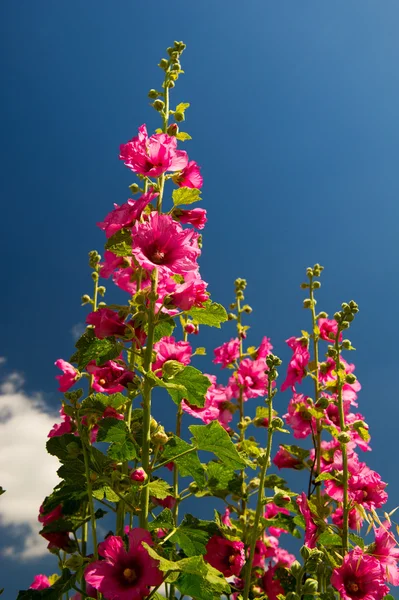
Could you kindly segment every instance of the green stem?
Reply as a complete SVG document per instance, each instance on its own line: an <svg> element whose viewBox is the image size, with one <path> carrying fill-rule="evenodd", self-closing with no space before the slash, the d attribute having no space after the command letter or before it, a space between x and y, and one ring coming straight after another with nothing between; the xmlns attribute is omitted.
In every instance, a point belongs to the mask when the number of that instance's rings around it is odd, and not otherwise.
<svg viewBox="0 0 399 600"><path fill-rule="evenodd" d="M178 514L178 504L179 506L178 497L179 492L178 481L178 466L176 462L174 462L173 481L173 490L174 496L176 500L173 510L173 516L175 527L177 526ZM176 435L179 439L181 435L181 426L183 413L181 403L179 403L176 421Z"/></svg>
<svg viewBox="0 0 399 600"><path fill-rule="evenodd" d="M319 371L319 360L318 345L319 337L316 331L317 324L316 320L315 301L314 297L313 278L314 277L310 276L310 297L311 303L312 325L313 354L315 366L315 376L314 380L315 392L315 403L318 403L320 396ZM315 453L315 462L316 470L314 474L314 467L311 473L311 478L317 478L320 473L321 461L321 431L322 427L321 423L321 419L316 419ZM316 496L319 501L321 497L321 487L319 483L316 488Z"/></svg>
<svg viewBox="0 0 399 600"><path fill-rule="evenodd" d="M240 443L244 442L245 438L244 406L243 395L243 391L240 387L239 399L238 397L239 419L239 425L240 429L239 433L240 437L239 439ZM238 296L236 300L237 304L237 328L239 340L239 362L241 362L243 358L243 342L241 332L242 334L242 321L241 317L242 313L240 299ZM241 504L241 511L243 515L246 509L246 501L242 497ZM242 495L244 495L244 477L245 471L243 470L241 471L242 483Z"/></svg>
<svg viewBox="0 0 399 600"><path fill-rule="evenodd" d="M151 394L152 388L149 378L145 377L143 387L143 427L142 460L142 466L147 475L147 480L150 481L150 449L151 439L150 432L151 410ZM158 278L158 272L155 268L151 275L151 284L150 305L148 315L148 325L147 344L144 359L144 370L147 374L151 369L151 361L154 341L155 319L155 307ZM145 485L141 493L140 506L141 510L140 515L140 526L146 530L148 526L149 487Z"/></svg>
<svg viewBox="0 0 399 600"><path fill-rule="evenodd" d="M155 466L152 470L153 471L154 471L168 464L176 459L186 455L187 454L195 451L199 449L195 446L188 449L170 459L167 460Z"/></svg>
<svg viewBox="0 0 399 600"><path fill-rule="evenodd" d="M343 470L343 513L342 542L344 553L348 552L349 546L349 516L348 485L349 474L348 469L347 447L345 442L341 442L340 446L341 446ZM335 356L336 363L335 368L337 376L337 386L338 406L341 432L346 432L347 428L345 422L345 417L342 393L343 382L340 373L340 351L339 340L341 332L339 326L335 342L336 358Z"/></svg>
<svg viewBox="0 0 399 600"><path fill-rule="evenodd" d="M267 470L270 460L272 444L273 432L272 422L273 408L272 401L273 397L272 388L272 380L269 380L268 385L268 397L267 401L268 409L268 428L266 453L263 458L260 476L260 481L254 522L252 532L252 537L250 543L250 553L246 568L245 586L243 596L243 600L248 600L250 588L252 567L259 533L258 530L261 516L264 509L264 502L265 498L264 491L264 486Z"/></svg>
<svg viewBox="0 0 399 600"><path fill-rule="evenodd" d="M86 438L82 429L80 415L78 414L77 424L80 438L82 442L82 448L84 460L86 481L87 481L88 501L92 536L93 546L93 553L96 560L98 560L98 549L96 529L96 523L94 507L94 502L92 492L92 484L90 476L89 459L86 444Z"/></svg>

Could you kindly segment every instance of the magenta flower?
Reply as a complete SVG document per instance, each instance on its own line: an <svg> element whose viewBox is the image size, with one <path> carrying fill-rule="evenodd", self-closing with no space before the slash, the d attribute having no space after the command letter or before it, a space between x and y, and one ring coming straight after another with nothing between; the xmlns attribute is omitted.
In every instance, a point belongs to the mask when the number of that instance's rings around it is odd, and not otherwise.
<svg viewBox="0 0 399 600"><path fill-rule="evenodd" d="M309 412L309 408L312 408L313 404L311 400L306 396L294 392L294 394L288 405L288 413L282 416L286 422L293 430L293 434L296 439L302 439L312 434L312 422L314 419Z"/></svg>
<svg viewBox="0 0 399 600"><path fill-rule="evenodd" d="M106 362L103 366L97 366L93 361L87 365L86 370L94 376L93 389L98 392L113 393L124 391L128 383L132 381L134 376L133 373L129 371L118 363L112 360Z"/></svg>
<svg viewBox="0 0 399 600"><path fill-rule="evenodd" d="M173 210L173 217L181 223L185 224L189 224L200 230L204 228L207 221L206 213L205 209L198 208L189 210L179 209L181 208L177 208Z"/></svg>
<svg viewBox="0 0 399 600"><path fill-rule="evenodd" d="M203 184L203 179L198 164L194 161L190 161L184 169L178 174L173 177L173 181L180 187L197 188L201 188Z"/></svg>
<svg viewBox="0 0 399 600"><path fill-rule="evenodd" d="M256 352L256 359L265 358L272 352L273 348L272 344L270 343L270 339L265 336L262 340L261 343Z"/></svg>
<svg viewBox="0 0 399 600"><path fill-rule="evenodd" d="M226 393L226 389L222 386L217 384L215 376L205 374L210 379L211 384L206 393L205 398L205 403L203 407L192 406L187 401L183 400L181 404L183 411L196 418L201 419L206 425L212 421L217 420L226 429L228 429L228 424L232 419L232 414L229 408Z"/></svg>
<svg viewBox="0 0 399 600"><path fill-rule="evenodd" d="M170 296L171 301L173 305L181 310L185 311L189 310L193 307L202 307L204 303L208 300L209 296L206 290L208 284L200 278L197 272L191 271L186 274L184 284L176 284L173 291Z"/></svg>
<svg viewBox="0 0 399 600"><path fill-rule="evenodd" d="M349 511L348 516L348 522L349 528L355 530L360 531L363 524L363 519L360 513L354 508ZM343 507L338 507L334 512L331 517L333 523L342 529L343 527Z"/></svg>
<svg viewBox="0 0 399 600"><path fill-rule="evenodd" d="M223 369L224 368L230 365L239 358L240 354L240 342L238 338L234 338L218 347L214 349L215 358L213 360L214 364L220 363Z"/></svg>
<svg viewBox="0 0 399 600"><path fill-rule="evenodd" d="M222 524L226 526L231 528L233 526L230 517L231 512L230 509L227 507L226 506L224 514L222 515L221 520Z"/></svg>
<svg viewBox="0 0 399 600"><path fill-rule="evenodd" d="M293 468L295 469L302 466L302 461L297 458L289 453L287 449L280 445L279 449L272 461L279 469L286 468Z"/></svg>
<svg viewBox="0 0 399 600"><path fill-rule="evenodd" d="M155 134L148 138L147 130L145 124L139 127L138 136L127 143L120 146L120 154L119 158L124 161L125 165L135 172L152 177L157 177L168 171L179 171L184 169L188 164L188 157L186 152L177 150L177 139L166 134Z"/></svg>
<svg viewBox="0 0 399 600"><path fill-rule="evenodd" d="M250 398L260 397L266 394L268 378L265 372L266 368L264 359L252 360L248 358L242 360L238 368L236 376L231 377L229 380L229 389L234 398L238 398L242 389L243 399L246 400Z"/></svg>
<svg viewBox="0 0 399 600"><path fill-rule="evenodd" d="M161 506L164 508L172 509L175 506L176 502L176 498L170 495L163 499L152 497L151 498L152 502L156 505Z"/></svg>
<svg viewBox="0 0 399 600"><path fill-rule="evenodd" d="M383 570L379 561L375 558L364 553L359 547L356 547L344 557L342 565L334 570L331 577L331 584L339 593L342 600L381 600L389 592L389 588L385 585L384 580Z"/></svg>
<svg viewBox="0 0 399 600"><path fill-rule="evenodd" d="M115 311L104 307L105 308L100 308L96 311L88 314L85 322L94 326L94 333L97 338L102 339L112 336L122 336L125 334L126 326L123 321Z"/></svg>
<svg viewBox="0 0 399 600"><path fill-rule="evenodd" d="M139 467L131 472L130 476L131 480L136 482L141 483L145 481L147 477L146 473L143 468Z"/></svg>
<svg viewBox="0 0 399 600"><path fill-rule="evenodd" d="M123 228L132 226L134 222L140 218L145 207L155 198L160 194L151 191L144 194L136 200L130 199L124 204L119 207L116 203L114 210L109 213L102 222L96 224L106 233L106 238L110 237Z"/></svg>
<svg viewBox="0 0 399 600"><path fill-rule="evenodd" d="M182 341L176 342L174 337L164 337L159 342L154 343L154 350L156 353L156 360L152 366L152 370L156 372L161 370L165 362L172 360L180 362L184 365L188 365L191 360L192 350L191 346L188 342Z"/></svg>
<svg viewBox="0 0 399 600"><path fill-rule="evenodd" d="M286 378L281 387L281 391L284 391L290 387L294 389L295 383L300 383L306 374L306 368L310 358L310 354L308 350L306 342L302 342L299 338L289 338L286 342L294 351L293 355L289 363Z"/></svg>
<svg viewBox="0 0 399 600"><path fill-rule="evenodd" d="M238 576L245 562L245 558L244 543L240 541L231 541L217 535L213 535L209 540L206 546L206 553L203 558L212 566L220 571L226 578L234 575Z"/></svg>
<svg viewBox="0 0 399 600"><path fill-rule="evenodd" d="M152 545L151 535L145 530L139 528L128 531L129 548L125 548L122 538L118 536L111 536L97 546L99 553L105 560L95 561L87 566L84 573L85 580L95 589L102 593L108 600L140 600L149 594L151 586L157 586L162 583L163 577L155 560L150 557L142 542Z"/></svg>
<svg viewBox="0 0 399 600"><path fill-rule="evenodd" d="M303 491L302 494L296 498L296 502L298 506L301 513L305 520L305 537L304 542L307 547L311 549L316 547L318 529L316 524L313 519L313 516L310 510L306 494Z"/></svg>
<svg viewBox="0 0 399 600"><path fill-rule="evenodd" d="M45 513L43 503L39 509L38 521L43 524L43 528L54 521L60 520L63 516L62 509L62 505L59 505L49 513Z"/></svg>
<svg viewBox="0 0 399 600"><path fill-rule="evenodd" d="M261 580L263 589L267 596L268 600L278 600L278 597L280 594L285 595L284 589L281 585L280 580L278 576L276 576L276 572L277 566L273 567L269 567L264 574Z"/></svg>
<svg viewBox="0 0 399 600"><path fill-rule="evenodd" d="M67 433L73 433L74 424L72 418L64 412L63 406L59 411L62 418L62 423L55 423L50 431L48 435L49 438L53 437L57 437L63 435Z"/></svg>
<svg viewBox="0 0 399 600"><path fill-rule="evenodd" d="M265 505L264 517L267 519L271 519L279 514L279 513L289 515L290 511L283 507L279 507L275 504L271 502ZM288 533L288 531L284 529L278 527L270 526L268 530L272 536L279 537L283 533Z"/></svg>
<svg viewBox="0 0 399 600"><path fill-rule="evenodd" d="M396 586L399 586L399 568L398 570L399 550L395 536L389 531L390 527L390 522L384 522L381 527L375 530L375 543L371 545L368 552L378 560L382 566L385 576L386 581Z"/></svg>
<svg viewBox="0 0 399 600"><path fill-rule="evenodd" d="M32 583L29 587L29 589L41 590L50 587L50 582L47 576L46 576L42 574L39 574L34 577L34 579Z"/></svg>
<svg viewBox="0 0 399 600"><path fill-rule="evenodd" d="M63 371L63 375L56 376L56 378L60 384L58 389L62 392L66 392L75 384L79 377L79 373L71 364L67 362L62 359L58 359L54 364L57 367Z"/></svg>
<svg viewBox="0 0 399 600"><path fill-rule="evenodd" d="M338 323L334 319L320 318L318 321L318 325L320 334L320 338L326 341L331 343L335 341L337 335L338 329ZM342 341L342 331L340 334L340 341Z"/></svg>
<svg viewBox="0 0 399 600"><path fill-rule="evenodd" d="M170 215L162 215L154 212L149 215L148 220L143 223L136 222L133 227L133 241L132 252L140 266L150 271L156 268L161 272L171 274L184 274L188 271L197 270L198 266L196 260L200 253L198 245L198 234L192 230L183 230L180 224L173 220Z"/></svg>
<svg viewBox="0 0 399 600"><path fill-rule="evenodd" d="M116 255L108 250L105 250L104 261L100 265L100 276L104 278L109 278L110 276L115 270L120 268L124 263L124 258L116 256Z"/></svg>

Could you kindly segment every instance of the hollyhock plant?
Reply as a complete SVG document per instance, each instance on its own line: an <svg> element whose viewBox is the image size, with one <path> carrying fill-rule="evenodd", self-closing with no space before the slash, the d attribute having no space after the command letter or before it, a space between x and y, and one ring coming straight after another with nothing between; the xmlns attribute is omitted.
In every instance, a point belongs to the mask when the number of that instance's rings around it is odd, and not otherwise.
<svg viewBox="0 0 399 600"><path fill-rule="evenodd" d="M240 342L238 338L232 338L230 341L223 344L215 349L214 350L215 357L212 361L216 364L220 363L223 369L224 368L230 365L238 359L240 355Z"/></svg>
<svg viewBox="0 0 399 600"><path fill-rule="evenodd" d="M162 272L172 275L177 274L184 274L190 271L196 270L198 266L196 261L200 253L198 245L198 234L192 230L183 230L180 224L173 220L171 216L151 213L147 221L143 223L136 222L132 229L133 237L132 253L140 266L150 271L155 268Z"/></svg>
<svg viewBox="0 0 399 600"><path fill-rule="evenodd" d="M67 392L76 382L79 378L79 372L71 364L66 361L62 359L58 359L54 364L57 367L63 371L63 375L55 376L59 383L59 391L63 392Z"/></svg>
<svg viewBox="0 0 399 600"><path fill-rule="evenodd" d="M201 230L204 228L207 221L206 210L198 208L189 210L179 209L181 208L175 208L172 214L174 218L183 224L188 224L192 225L197 229Z"/></svg>
<svg viewBox="0 0 399 600"><path fill-rule="evenodd" d="M154 350L157 356L156 360L152 366L152 370L156 373L161 370L165 362L173 360L179 362L184 365L188 365L191 360L192 350L191 346L188 342L182 341L176 342L175 337L165 337L154 344Z"/></svg>
<svg viewBox="0 0 399 600"><path fill-rule="evenodd" d="M231 541L217 535L211 537L206 546L206 554L204 555L204 559L221 572L225 577L229 577L235 575L238 577L245 562L244 544L239 541Z"/></svg>
<svg viewBox="0 0 399 600"><path fill-rule="evenodd" d="M232 376L229 380L229 389L233 398L238 398L241 392L244 400L260 397L265 395L268 381L265 371L265 365L263 360L259 359L254 361L250 359L243 359L238 368L236 376Z"/></svg>
<svg viewBox="0 0 399 600"><path fill-rule="evenodd" d="M160 585L163 579L162 574L158 567L157 563L148 553L142 544L144 542L149 545L153 545L151 535L143 529L137 528L132 530L127 534L128 540L128 548L126 549L121 536L111 536L99 544L98 553L104 560L94 561L86 567L84 575L86 582L101 593L109 600L140 600L148 595L151 587Z"/></svg>
<svg viewBox="0 0 399 600"><path fill-rule="evenodd" d="M202 187L203 183L203 179L198 164L194 161L189 161L186 167L178 174L173 177L173 181L180 187L196 188L198 189Z"/></svg>
<svg viewBox="0 0 399 600"><path fill-rule="evenodd" d="M87 365L87 370L93 377L93 382L92 386L95 391L101 392L114 393L123 391L133 379L134 375L123 366L112 360L106 362L103 366L97 366L94 362Z"/></svg>
<svg viewBox="0 0 399 600"><path fill-rule="evenodd" d="M314 520L314 518L309 507L308 501L305 493L303 491L302 494L297 497L296 501L300 511L305 520L305 545L309 548L314 548L316 545L318 534L318 528Z"/></svg>
<svg viewBox="0 0 399 600"><path fill-rule="evenodd" d="M188 164L188 157L185 151L177 150L177 142L176 138L163 133L153 135L148 137L147 129L145 123L139 127L138 136L133 138L128 142L120 146L120 159L123 160L126 166L136 173L156 178L167 171L180 171L186 168Z"/></svg>
<svg viewBox="0 0 399 600"><path fill-rule="evenodd" d="M35 576L33 581L29 588L29 589L40 590L48 588L51 585L49 580L48 577L42 574L39 574Z"/></svg>
<svg viewBox="0 0 399 600"><path fill-rule="evenodd" d="M148 204L160 194L151 191L144 194L136 200L130 199L124 204L119 207L116 203L114 210L109 213L105 218L103 222L97 223L98 227L104 231L108 239L110 237L120 230L126 227L132 226L135 221L140 219L143 211Z"/></svg>
<svg viewBox="0 0 399 600"><path fill-rule="evenodd" d="M116 312L107 308L99 308L98 310L89 314L86 319L86 322L94 327L95 336L100 339L112 336L123 336L126 330L126 326L123 321Z"/></svg>
<svg viewBox="0 0 399 600"><path fill-rule="evenodd" d="M389 591L389 587L385 584L383 570L380 562L375 558L364 553L360 547L355 547L351 552L346 555L341 566L333 570L331 578L331 583L336 590L340 593L340 597L344 600L381 600Z"/></svg>

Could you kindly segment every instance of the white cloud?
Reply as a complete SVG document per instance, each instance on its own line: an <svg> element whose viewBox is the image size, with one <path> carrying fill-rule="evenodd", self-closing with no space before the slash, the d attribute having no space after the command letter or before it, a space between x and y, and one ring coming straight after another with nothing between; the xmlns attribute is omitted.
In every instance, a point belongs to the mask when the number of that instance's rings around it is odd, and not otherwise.
<svg viewBox="0 0 399 600"><path fill-rule="evenodd" d="M71 330L71 334L74 340L75 341L76 341L82 336L86 329L86 324L82 322L81 322L74 324Z"/></svg>
<svg viewBox="0 0 399 600"><path fill-rule="evenodd" d="M47 453L45 446L48 433L59 415L50 411L39 394L29 396L22 389L24 381L20 374L10 373L0 386L0 484L7 492L0 496L0 527L6 528L7 538L17 541L2 549L3 555L25 559L38 557L47 553L46 547L47 543L37 533L40 528L37 518L39 508L43 500L52 490L59 480L57 474L58 460Z"/></svg>
<svg viewBox="0 0 399 600"><path fill-rule="evenodd" d="M4 357L0 356L0 365L3 365L6 361L7 360L6 357Z"/></svg>

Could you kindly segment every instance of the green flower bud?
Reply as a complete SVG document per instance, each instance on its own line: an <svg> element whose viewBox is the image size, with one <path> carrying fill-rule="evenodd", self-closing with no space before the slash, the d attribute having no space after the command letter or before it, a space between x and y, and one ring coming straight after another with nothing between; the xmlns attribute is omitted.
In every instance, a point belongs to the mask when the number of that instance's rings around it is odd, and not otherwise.
<svg viewBox="0 0 399 600"><path fill-rule="evenodd" d="M139 192L140 190L140 188L138 184L136 183L134 183L130 185L129 188L130 189L132 194L135 194Z"/></svg>
<svg viewBox="0 0 399 600"><path fill-rule="evenodd" d="M348 320L344 320L346 321L342 321L341 325L340 323L341 329L345 329L349 328L350 324L349 324Z"/></svg>
<svg viewBox="0 0 399 600"><path fill-rule="evenodd" d="M355 375L352 373L348 373L347 375L346 373L345 379L346 383L351 384L355 383L356 379L357 379Z"/></svg>
<svg viewBox="0 0 399 600"><path fill-rule="evenodd" d="M319 289L321 286L321 282L319 281L314 281L313 284L313 288L315 289Z"/></svg>
<svg viewBox="0 0 399 600"><path fill-rule="evenodd" d="M155 109L156 110L159 112L163 110L165 106L165 104L162 100L158 99L157 100L156 99L152 105Z"/></svg>
<svg viewBox="0 0 399 600"><path fill-rule="evenodd" d="M167 360L163 365L162 370L164 375L169 378L172 378L183 370L184 370L185 366L181 363L175 360Z"/></svg>
<svg viewBox="0 0 399 600"><path fill-rule="evenodd" d="M286 600L300 600L300 596L294 592L290 592L285 596Z"/></svg>
<svg viewBox="0 0 399 600"><path fill-rule="evenodd" d="M302 590L303 594L307 594L311 595L317 592L318 590L318 581L310 578L306 580L304 585L302 586Z"/></svg>
<svg viewBox="0 0 399 600"><path fill-rule="evenodd" d="M302 567L300 563L298 561L294 561L291 566L290 570L292 575L296 578L301 572L302 571Z"/></svg>
<svg viewBox="0 0 399 600"><path fill-rule="evenodd" d="M173 88L175 87L175 83L174 83L173 79L169 79L165 84L167 88Z"/></svg>
<svg viewBox="0 0 399 600"><path fill-rule="evenodd" d="M154 99L158 98L161 94L157 90L153 89L151 89L148 94L148 97L152 99Z"/></svg>
<svg viewBox="0 0 399 600"><path fill-rule="evenodd" d="M317 315L316 319L317 318L318 319L327 318L328 316L328 314L326 312L322 311Z"/></svg>
<svg viewBox="0 0 399 600"><path fill-rule="evenodd" d="M175 123L173 123L169 125L167 129L167 134L171 136L175 136L178 134L179 130L179 128L177 124Z"/></svg>
<svg viewBox="0 0 399 600"><path fill-rule="evenodd" d="M312 300L309 298L303 300L303 308L308 309L312 307Z"/></svg>
<svg viewBox="0 0 399 600"><path fill-rule="evenodd" d="M92 272L91 276L94 282L95 280L95 282L98 281L99 277L98 273L96 272Z"/></svg>
<svg viewBox="0 0 399 600"><path fill-rule="evenodd" d="M98 293L102 296L104 296L106 291L106 288L103 286L99 286L98 289Z"/></svg>
<svg viewBox="0 0 399 600"><path fill-rule="evenodd" d="M242 309L242 311L246 313L247 314L253 313L252 312L252 308L248 305L244 305Z"/></svg>
<svg viewBox="0 0 399 600"><path fill-rule="evenodd" d="M228 313L228 321L235 320L237 319L236 315L235 315L232 313Z"/></svg>
<svg viewBox="0 0 399 600"><path fill-rule="evenodd" d="M349 433L345 432L341 432L338 436L337 438L340 443L344 443L345 444L350 442L351 440Z"/></svg>
<svg viewBox="0 0 399 600"><path fill-rule="evenodd" d="M279 417L274 417L272 420L271 424L274 429L281 428L283 427L284 423L284 421Z"/></svg>
<svg viewBox="0 0 399 600"><path fill-rule="evenodd" d="M352 345L350 341L351 340L345 339L342 341L342 345L343 349L350 350L352 346Z"/></svg>
<svg viewBox="0 0 399 600"><path fill-rule="evenodd" d="M168 68L169 62L167 59L163 58L162 58L158 66L162 69L165 70Z"/></svg>
<svg viewBox="0 0 399 600"><path fill-rule="evenodd" d="M309 288L309 284L305 282L303 283L301 283L300 286L301 289L305 289Z"/></svg>
<svg viewBox="0 0 399 600"><path fill-rule="evenodd" d="M305 562L308 560L311 555L311 550L305 545L301 547L300 552L301 556Z"/></svg>
<svg viewBox="0 0 399 600"><path fill-rule="evenodd" d="M326 397L322 397L317 401L316 406L316 407L324 410L328 407L330 403L328 398Z"/></svg>
<svg viewBox="0 0 399 600"><path fill-rule="evenodd" d="M159 445L163 445L167 443L169 439L169 437L166 433L162 427L151 436L151 441L156 444Z"/></svg>
<svg viewBox="0 0 399 600"><path fill-rule="evenodd" d="M194 493L194 494L198 492L199 491L199 487L198 486L195 482L191 482L189 485L189 488L190 492Z"/></svg>
<svg viewBox="0 0 399 600"><path fill-rule="evenodd" d="M93 303L93 301L90 297L90 296L86 294L82 296L81 300L82 306L83 306L89 303Z"/></svg>
<svg viewBox="0 0 399 600"><path fill-rule="evenodd" d="M174 113L174 117L175 121L180 122L184 121L185 119L185 117L184 112L178 111Z"/></svg>

